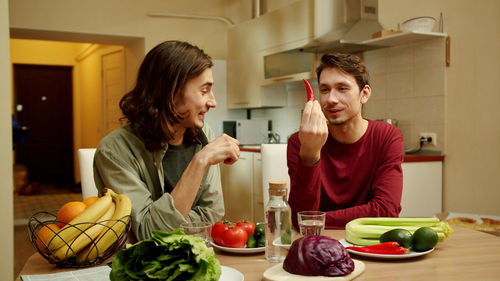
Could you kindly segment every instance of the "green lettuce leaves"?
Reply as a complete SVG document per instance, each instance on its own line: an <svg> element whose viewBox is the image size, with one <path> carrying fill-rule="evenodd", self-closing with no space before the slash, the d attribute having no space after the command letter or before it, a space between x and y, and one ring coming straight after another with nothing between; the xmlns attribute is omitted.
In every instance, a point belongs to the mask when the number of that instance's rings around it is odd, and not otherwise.
<svg viewBox="0 0 500 281"><path fill-rule="evenodd" d="M212 248L207 248L203 240L199 237L187 235L180 229L169 232L158 230L152 231L152 238L138 242L132 245L128 245L123 249L117 252L112 261L112 269L110 273L110 281L127 280L162 280L173 281L182 280L205 281L218 281L221 273L221 267L219 262L216 258Z"/></svg>

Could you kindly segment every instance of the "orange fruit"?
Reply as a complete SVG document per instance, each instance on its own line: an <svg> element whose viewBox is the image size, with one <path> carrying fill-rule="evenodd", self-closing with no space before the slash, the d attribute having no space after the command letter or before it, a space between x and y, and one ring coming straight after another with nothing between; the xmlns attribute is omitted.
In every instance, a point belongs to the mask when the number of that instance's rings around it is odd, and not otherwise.
<svg viewBox="0 0 500 281"><path fill-rule="evenodd" d="M72 202L65 203L59 210L57 214L57 219L60 223L59 222L59 227L63 227L81 213L87 208L86 204L80 201L70 201Z"/></svg>
<svg viewBox="0 0 500 281"><path fill-rule="evenodd" d="M97 200L98 200L98 197L94 196L90 197L89 197L83 200L83 204L84 203L88 206L89 206Z"/></svg>
<svg viewBox="0 0 500 281"><path fill-rule="evenodd" d="M45 247L49 243L51 238L60 230L60 227L56 224L49 224L42 226L37 232L38 236L36 239L36 244L39 250L46 252Z"/></svg>

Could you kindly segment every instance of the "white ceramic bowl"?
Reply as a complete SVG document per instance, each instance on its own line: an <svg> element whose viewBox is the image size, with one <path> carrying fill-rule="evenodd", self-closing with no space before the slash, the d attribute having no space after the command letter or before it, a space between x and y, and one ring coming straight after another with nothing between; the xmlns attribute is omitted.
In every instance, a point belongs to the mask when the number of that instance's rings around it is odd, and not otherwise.
<svg viewBox="0 0 500 281"><path fill-rule="evenodd" d="M402 27L404 31L425 32L432 32L433 28L436 23L436 19L432 18L434 17L429 17L425 16L423 17L419 17L411 19L408 20L402 23Z"/></svg>

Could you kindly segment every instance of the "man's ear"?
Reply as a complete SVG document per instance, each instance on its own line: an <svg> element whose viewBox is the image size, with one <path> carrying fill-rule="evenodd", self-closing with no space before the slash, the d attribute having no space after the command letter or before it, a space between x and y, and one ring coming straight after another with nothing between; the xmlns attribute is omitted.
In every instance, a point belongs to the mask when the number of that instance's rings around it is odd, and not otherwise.
<svg viewBox="0 0 500 281"><path fill-rule="evenodd" d="M361 104L365 104L369 99L371 95L371 87L369 85L365 85L361 92L360 93L361 97L360 102L361 100Z"/></svg>

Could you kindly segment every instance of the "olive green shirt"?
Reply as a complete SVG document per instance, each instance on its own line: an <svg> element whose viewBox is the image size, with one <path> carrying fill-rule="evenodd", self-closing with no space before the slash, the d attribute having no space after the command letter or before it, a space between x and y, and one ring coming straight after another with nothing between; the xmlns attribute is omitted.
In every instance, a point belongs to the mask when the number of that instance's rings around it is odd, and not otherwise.
<svg viewBox="0 0 500 281"><path fill-rule="evenodd" d="M112 188L115 192L127 194L132 202L132 229L139 241L149 238L152 230L163 230L170 231L177 228L184 222L197 221L205 221L213 224L224 216L224 207L220 176L219 165L211 165L204 174L201 184L190 211L186 219L174 206L174 200L170 194L164 192L164 171L162 161L169 145L160 150L151 152L146 149L144 143L133 129L132 125L128 124L113 131L101 140L96 150L94 158L94 179L99 193L105 188ZM196 152L214 138L213 130L206 124L198 133Z"/></svg>

